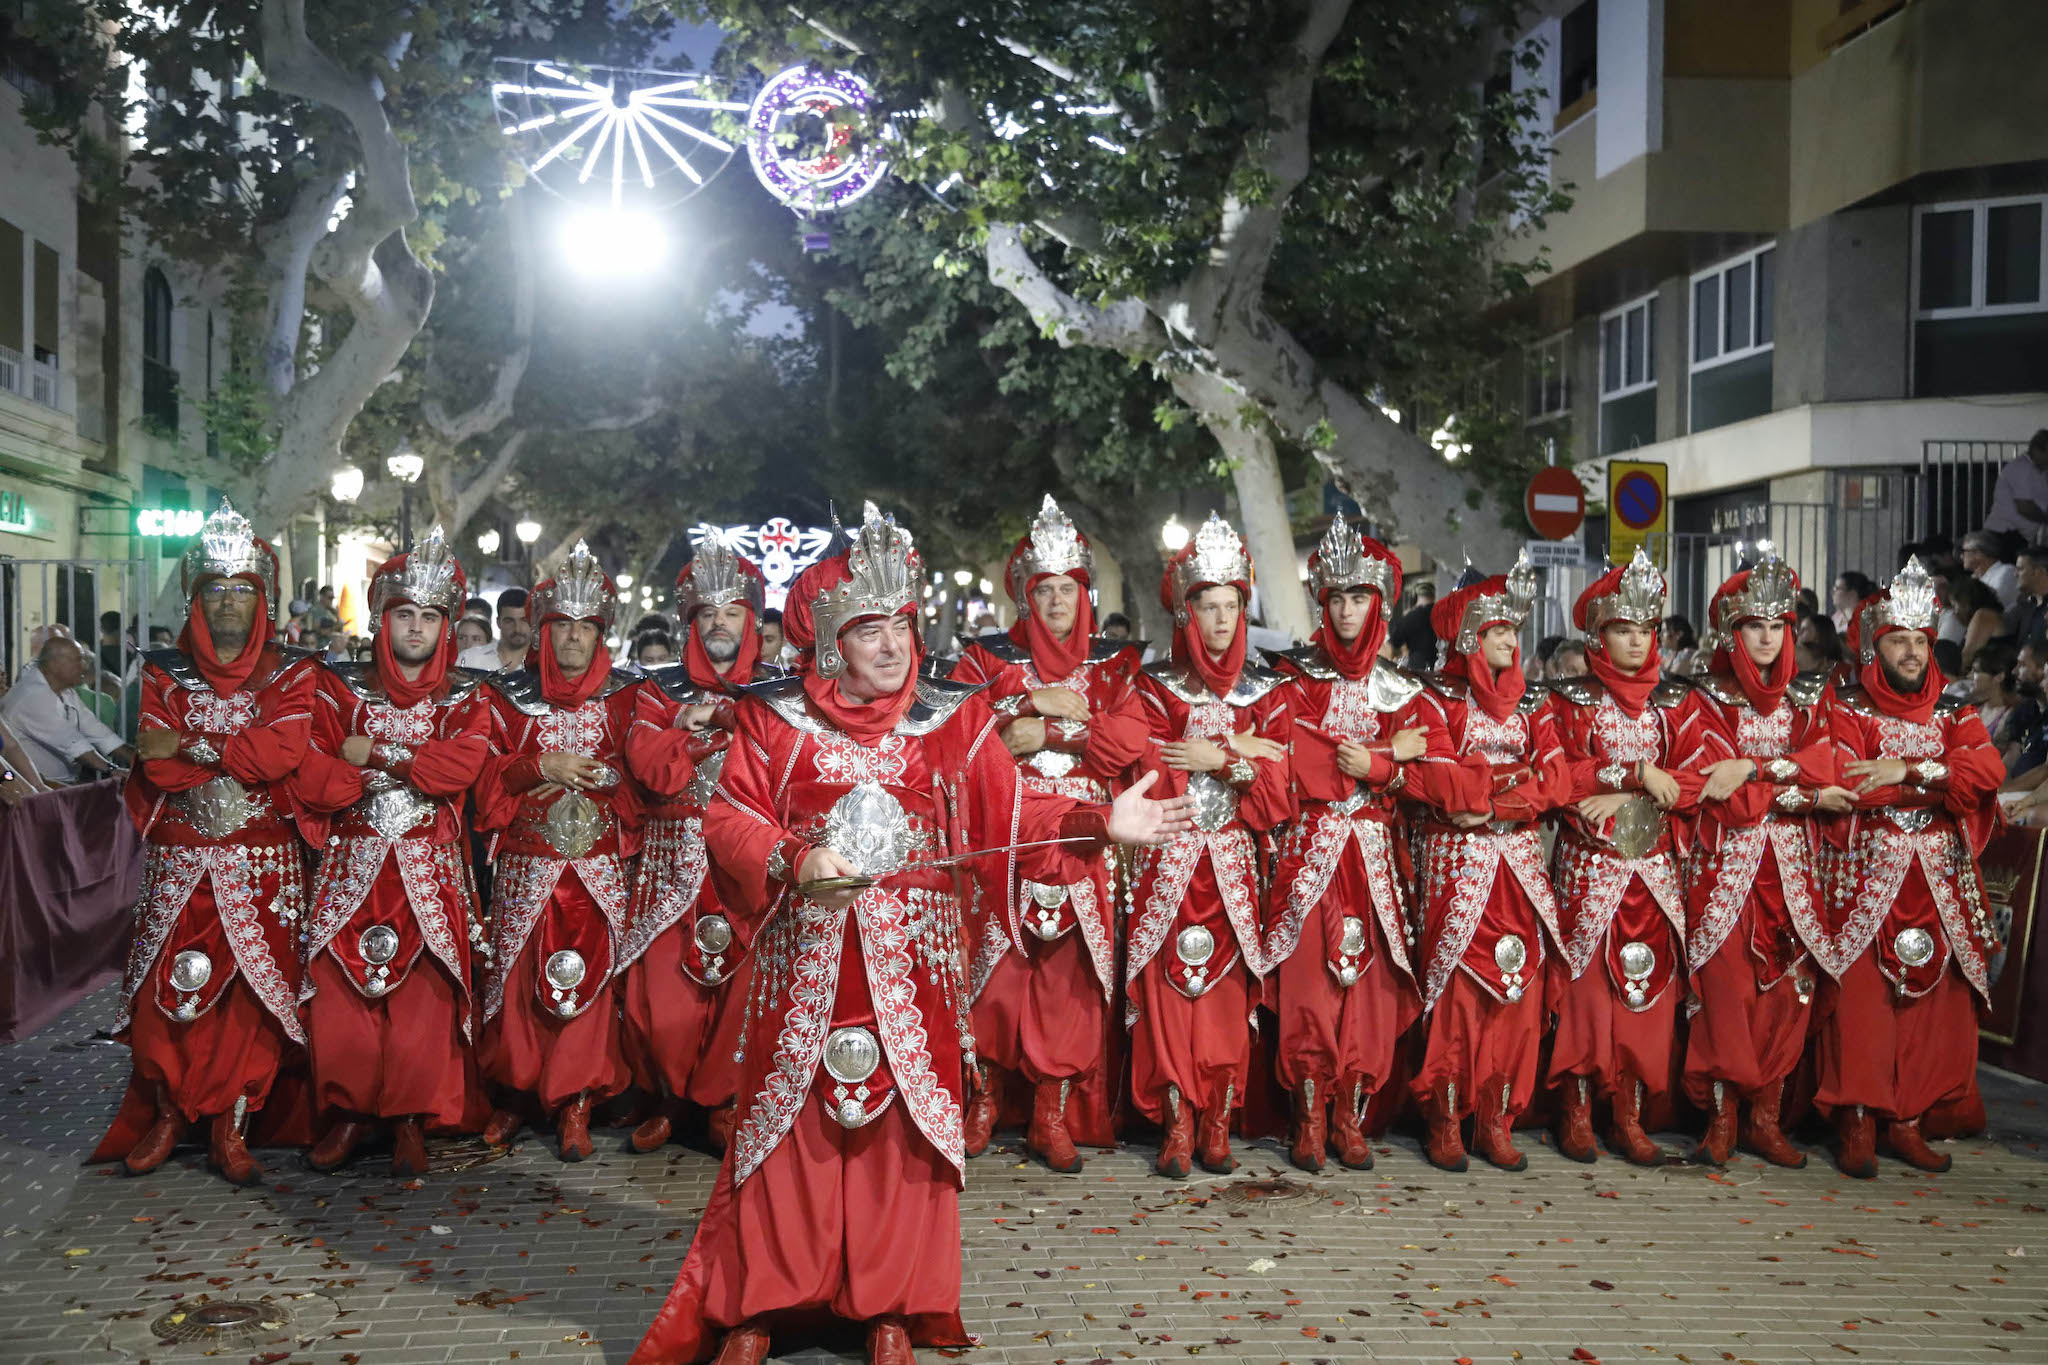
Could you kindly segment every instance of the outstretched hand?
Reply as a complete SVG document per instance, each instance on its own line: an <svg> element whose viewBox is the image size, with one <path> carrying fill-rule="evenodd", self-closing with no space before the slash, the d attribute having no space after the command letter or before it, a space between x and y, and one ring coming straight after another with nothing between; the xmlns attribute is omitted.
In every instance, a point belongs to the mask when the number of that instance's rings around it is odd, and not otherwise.
<svg viewBox="0 0 2048 1365"><path fill-rule="evenodd" d="M1156 801L1145 795L1158 781L1158 772L1147 772L1133 785L1117 796L1111 807L1108 822L1109 838L1120 844L1158 846L1193 827L1190 802L1184 795Z"/></svg>

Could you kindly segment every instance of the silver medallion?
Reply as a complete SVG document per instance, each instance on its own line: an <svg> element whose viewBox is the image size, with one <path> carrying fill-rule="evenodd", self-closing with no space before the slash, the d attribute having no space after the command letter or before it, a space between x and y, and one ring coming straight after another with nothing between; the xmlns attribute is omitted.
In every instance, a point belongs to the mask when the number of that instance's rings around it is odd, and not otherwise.
<svg viewBox="0 0 2048 1365"><path fill-rule="evenodd" d="M1070 895L1070 888L1062 884L1047 884L1025 881L1023 887L1033 902L1039 906L1048 909L1053 909L1065 903Z"/></svg>
<svg viewBox="0 0 2048 1365"><path fill-rule="evenodd" d="M1357 966L1347 965L1338 970L1336 974L1341 985L1347 987L1354 985L1360 976Z"/></svg>
<svg viewBox="0 0 2048 1365"><path fill-rule="evenodd" d="M1647 856L1655 846L1663 830L1664 818L1654 801L1638 793L1631 793L1613 818L1611 844L1621 857L1633 860Z"/></svg>
<svg viewBox="0 0 2048 1365"><path fill-rule="evenodd" d="M604 835L606 824L604 808L582 792L570 791L560 795L549 807L543 825L543 832L549 843L561 856L571 860L580 859L590 852Z"/></svg>
<svg viewBox="0 0 2048 1365"><path fill-rule="evenodd" d="M900 803L879 783L864 780L836 801L826 817L825 844L852 866L859 875L872 878L886 877L905 863L911 840L910 820Z"/></svg>
<svg viewBox="0 0 2048 1365"><path fill-rule="evenodd" d="M1638 983L1647 979L1656 968L1656 956L1654 950L1649 944L1638 941L1628 941L1620 949L1619 956L1625 978L1629 981Z"/></svg>
<svg viewBox="0 0 2048 1365"><path fill-rule="evenodd" d="M390 925L376 924L365 929L359 937L358 950L363 959L370 964L381 966L392 961L400 947L400 935Z"/></svg>
<svg viewBox="0 0 2048 1365"><path fill-rule="evenodd" d="M834 1080L847 1085L858 1085L873 1076L882 1061L881 1047L875 1034L865 1027L848 1026L835 1029L826 1038L823 1050L823 1064L826 1071Z"/></svg>
<svg viewBox="0 0 2048 1365"><path fill-rule="evenodd" d="M1526 943L1519 935L1505 934L1497 940L1493 953L1494 960L1499 970L1506 974L1519 973L1527 961Z"/></svg>
<svg viewBox="0 0 2048 1365"><path fill-rule="evenodd" d="M1924 928L1912 927L1899 932L1893 942L1893 949L1900 962L1909 968L1920 967L1931 961L1935 955L1936 946L1932 935Z"/></svg>
<svg viewBox="0 0 2048 1365"><path fill-rule="evenodd" d="M1057 780L1067 776L1080 764L1080 758L1062 751L1050 749L1040 749L1029 756L1026 762L1038 774L1048 779Z"/></svg>
<svg viewBox="0 0 2048 1365"><path fill-rule="evenodd" d="M550 984L559 990L567 991L580 984L586 975L586 963L581 954L573 949L563 949L552 954L547 958L544 969L546 977Z"/></svg>
<svg viewBox="0 0 2048 1365"><path fill-rule="evenodd" d="M1362 918L1347 916L1343 918L1339 950L1343 955L1358 956L1362 954L1366 943L1365 926Z"/></svg>
<svg viewBox="0 0 2048 1365"><path fill-rule="evenodd" d="M1206 962L1212 955L1215 949L1214 935L1207 928L1197 925L1182 929L1176 937L1175 944L1176 954L1182 962L1192 966Z"/></svg>
<svg viewBox="0 0 2048 1365"><path fill-rule="evenodd" d="M867 1120L866 1110L862 1101L849 1097L839 1102L834 1112L834 1117L844 1128L855 1128L863 1126Z"/></svg>
<svg viewBox="0 0 2048 1365"><path fill-rule="evenodd" d="M363 988L366 994L372 996L378 996L384 993L389 987L389 982L385 977L372 976L365 980Z"/></svg>
<svg viewBox="0 0 2048 1365"><path fill-rule="evenodd" d="M176 803L184 817L198 832L210 839L219 840L228 838L264 812L264 805L250 797L245 787L233 777L223 774L179 795Z"/></svg>
<svg viewBox="0 0 2048 1365"><path fill-rule="evenodd" d="M212 975L213 965L209 956L202 951L190 949L179 952L174 957L170 973L170 981L173 987L182 992L197 992L205 987Z"/></svg>
<svg viewBox="0 0 2048 1365"><path fill-rule="evenodd" d="M694 943L703 954L712 955L724 952L731 944L733 936L729 921L718 915L704 915L698 919L693 932Z"/></svg>
<svg viewBox="0 0 2048 1365"><path fill-rule="evenodd" d="M368 825L381 837L395 842L406 837L421 825L433 821L434 805L409 785L400 784L381 786L364 797L356 807Z"/></svg>

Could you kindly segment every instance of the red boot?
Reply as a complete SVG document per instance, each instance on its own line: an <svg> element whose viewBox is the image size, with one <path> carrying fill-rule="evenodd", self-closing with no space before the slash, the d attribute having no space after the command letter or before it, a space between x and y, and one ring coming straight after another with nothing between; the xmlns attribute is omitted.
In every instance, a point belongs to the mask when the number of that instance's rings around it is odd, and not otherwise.
<svg viewBox="0 0 2048 1365"><path fill-rule="evenodd" d="M736 1122L736 1100L730 1100L710 1111L707 1124L707 1133L710 1144L715 1152L722 1155L730 1143Z"/></svg>
<svg viewBox="0 0 2048 1365"><path fill-rule="evenodd" d="M635 1153L644 1154L657 1150L669 1141L673 1132L678 1104L673 1098L665 1096L656 1103L652 1113L635 1128L629 1138L629 1149Z"/></svg>
<svg viewBox="0 0 2048 1365"><path fill-rule="evenodd" d="M1873 1179L1877 1173L1875 1150L1875 1122L1861 1104L1843 1108L1837 1115L1838 1136L1837 1165L1844 1175L1859 1179Z"/></svg>
<svg viewBox="0 0 2048 1365"><path fill-rule="evenodd" d="M1884 1127L1884 1144L1891 1153L1919 1170L1935 1173L1947 1172L1952 1166L1952 1158L1944 1153L1938 1153L1930 1148L1920 1130L1919 1120L1890 1120Z"/></svg>
<svg viewBox="0 0 2048 1365"><path fill-rule="evenodd" d="M989 1067L985 1064L976 1064L975 1075L978 1085L969 1101L963 1123L963 1144L966 1157L978 1157L986 1150L991 1140L996 1118L996 1102Z"/></svg>
<svg viewBox="0 0 2048 1365"><path fill-rule="evenodd" d="M1227 1174L1237 1167L1230 1146L1231 1107L1234 1085L1227 1084L1220 1103L1214 1103L1204 1109L1201 1117L1197 1159L1204 1169L1215 1174Z"/></svg>
<svg viewBox="0 0 2048 1365"><path fill-rule="evenodd" d="M499 1107L492 1112L482 1133L482 1139L489 1147L507 1147L522 1125L520 1117L515 1111Z"/></svg>
<svg viewBox="0 0 2048 1365"><path fill-rule="evenodd" d="M917 1365L907 1329L902 1317L886 1316L870 1321L867 1341L867 1352L870 1365Z"/></svg>
<svg viewBox="0 0 2048 1365"><path fill-rule="evenodd" d="M1469 1160L1460 1135L1461 1120L1457 1111L1456 1082L1449 1082L1441 1093L1432 1092L1425 1105L1425 1115L1428 1125L1424 1151L1429 1162L1439 1169L1455 1173L1463 1173L1469 1169Z"/></svg>
<svg viewBox="0 0 2048 1365"><path fill-rule="evenodd" d="M1290 1153L1291 1159L1298 1168L1310 1173L1321 1173L1327 1142L1325 1103L1318 1097L1314 1080L1304 1080L1296 1094L1295 1119L1295 1136Z"/></svg>
<svg viewBox="0 0 2048 1365"><path fill-rule="evenodd" d="M1783 1134L1781 1126L1781 1101L1783 1082L1766 1086L1752 1097L1747 1118L1743 1126L1743 1146L1772 1164L1797 1169L1806 1166L1806 1155L1791 1144Z"/></svg>
<svg viewBox="0 0 2048 1365"><path fill-rule="evenodd" d="M1738 1130L1738 1100L1727 1094L1724 1081L1716 1080L1712 1083L1710 1122L1698 1149L1699 1160L1718 1166L1725 1166L1733 1154Z"/></svg>
<svg viewBox="0 0 2048 1365"><path fill-rule="evenodd" d="M587 1093L579 1092L575 1097L561 1106L557 1113L558 1152L564 1162L580 1162L593 1154L593 1147L589 1134L589 1123L591 1103Z"/></svg>
<svg viewBox="0 0 2048 1365"><path fill-rule="evenodd" d="M1641 1082L1624 1074L1614 1098L1614 1124L1610 1138L1616 1151L1632 1164L1643 1166L1662 1165L1664 1151L1643 1132L1640 1120L1644 1091Z"/></svg>
<svg viewBox="0 0 2048 1365"><path fill-rule="evenodd" d="M168 1088L160 1082L154 1087L156 1111L155 1121L124 1159L124 1166L130 1175L142 1175L154 1170L168 1158L187 1130L186 1120L169 1093Z"/></svg>
<svg viewBox="0 0 2048 1365"><path fill-rule="evenodd" d="M1065 1079L1041 1079L1034 1088L1033 1111L1026 1137L1026 1149L1041 1158L1051 1170L1062 1173L1074 1173L1081 1170L1084 1163L1066 1129L1065 1108L1070 1083Z"/></svg>
<svg viewBox="0 0 2048 1365"><path fill-rule="evenodd" d="M1368 1170L1373 1168L1374 1158L1368 1139L1361 1129L1360 1112L1362 1106L1361 1083L1354 1083L1349 1097L1341 1093L1332 1101L1331 1137L1340 1164L1350 1170Z"/></svg>
<svg viewBox="0 0 2048 1365"><path fill-rule="evenodd" d="M1558 1131L1558 1147L1561 1155L1576 1162L1589 1163L1597 1161L1598 1151L1592 1128L1590 1078L1583 1076L1570 1076L1565 1087L1563 1120Z"/></svg>
<svg viewBox="0 0 2048 1365"><path fill-rule="evenodd" d="M1518 1173L1527 1167L1527 1159L1512 1143L1512 1120L1507 1108L1510 1097L1510 1085L1504 1081L1497 1090L1491 1086L1483 1088L1475 1128L1475 1145L1486 1161L1503 1170Z"/></svg>
<svg viewBox="0 0 2048 1365"><path fill-rule="evenodd" d="M419 1116L407 1115L398 1119L394 1125L391 1164L392 1174L402 1177L422 1177L428 1173L429 1165L425 1147L423 1126Z"/></svg>
<svg viewBox="0 0 2048 1365"><path fill-rule="evenodd" d="M306 1154L305 1164L315 1171L325 1173L339 1169L350 1161L366 1132L367 1124L359 1115L343 1114L333 1122L320 1139Z"/></svg>
<svg viewBox="0 0 2048 1365"><path fill-rule="evenodd" d="M1176 1087L1169 1085L1166 1096L1167 1123L1155 1167L1159 1173L1174 1179L1186 1179L1192 1171L1193 1117Z"/></svg>
<svg viewBox="0 0 2048 1365"><path fill-rule="evenodd" d="M769 1355L771 1340L769 1333L763 1328L750 1321L729 1330L724 1337L713 1365L762 1365Z"/></svg>
<svg viewBox="0 0 2048 1365"><path fill-rule="evenodd" d="M242 1186L254 1184L262 1178L264 1172L245 1146L242 1127L246 1114L246 1099L239 1096L231 1113L216 1115L213 1120L209 1150L210 1163L229 1183Z"/></svg>

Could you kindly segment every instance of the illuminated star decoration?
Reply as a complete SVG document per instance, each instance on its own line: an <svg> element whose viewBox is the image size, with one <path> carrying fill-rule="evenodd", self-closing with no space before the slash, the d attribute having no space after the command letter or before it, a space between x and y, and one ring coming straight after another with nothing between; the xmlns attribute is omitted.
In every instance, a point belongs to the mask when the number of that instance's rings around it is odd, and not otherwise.
<svg viewBox="0 0 2048 1365"><path fill-rule="evenodd" d="M832 547L832 532L827 528L798 527L785 517L776 517L759 526L743 525L718 526L707 522L693 527L688 533L693 545L701 544L708 534L719 533L741 553L758 561L764 576L766 605L778 609L784 607L790 583L802 570L826 555Z"/></svg>
<svg viewBox="0 0 2048 1365"><path fill-rule="evenodd" d="M646 69L574 66L568 63L499 58L491 93L502 132L520 142L530 174L552 189L567 193L570 173L579 187L600 173L608 175L612 209L618 211L629 183L653 192L659 180L678 172L689 184L681 198L701 189L727 165L738 148L706 127L716 113L745 114L750 105L720 98L707 77Z"/></svg>

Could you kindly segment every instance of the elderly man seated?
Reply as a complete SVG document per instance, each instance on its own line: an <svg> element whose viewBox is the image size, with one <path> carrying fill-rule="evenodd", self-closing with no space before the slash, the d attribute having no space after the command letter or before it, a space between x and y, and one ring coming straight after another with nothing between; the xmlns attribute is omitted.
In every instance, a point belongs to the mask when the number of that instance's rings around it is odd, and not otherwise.
<svg viewBox="0 0 2048 1365"><path fill-rule="evenodd" d="M110 773L113 760L132 764L135 752L73 692L84 678L84 659L78 644L68 637L53 636L43 641L34 665L26 669L0 703L0 715L40 775L49 782L73 782Z"/></svg>

